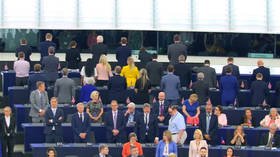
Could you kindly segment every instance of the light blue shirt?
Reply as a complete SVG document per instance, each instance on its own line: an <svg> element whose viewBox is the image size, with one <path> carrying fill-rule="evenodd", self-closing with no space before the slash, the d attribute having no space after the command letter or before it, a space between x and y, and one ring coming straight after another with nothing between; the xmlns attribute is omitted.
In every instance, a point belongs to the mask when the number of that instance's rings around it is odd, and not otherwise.
<svg viewBox="0 0 280 157"><path fill-rule="evenodd" d="M179 131L187 129L186 128L185 120L182 114L177 111L177 113L175 115L171 116L170 120L169 121L168 129L172 134L177 133L179 133Z"/></svg>

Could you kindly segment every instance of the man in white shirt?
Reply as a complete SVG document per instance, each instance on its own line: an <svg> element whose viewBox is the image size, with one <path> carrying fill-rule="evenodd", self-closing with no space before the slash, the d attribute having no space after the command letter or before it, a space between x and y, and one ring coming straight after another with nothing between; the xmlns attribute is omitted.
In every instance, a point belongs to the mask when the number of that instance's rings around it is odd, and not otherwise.
<svg viewBox="0 0 280 157"><path fill-rule="evenodd" d="M109 149L107 144L103 144L99 145L99 154L98 154L93 157L111 157L111 155L109 155Z"/></svg>
<svg viewBox="0 0 280 157"><path fill-rule="evenodd" d="M269 147L279 147L280 145L280 136L276 133L277 129L277 125L276 124L272 124L269 129L269 132L263 135L260 141L260 145L263 145Z"/></svg>
<svg viewBox="0 0 280 157"><path fill-rule="evenodd" d="M14 144L15 136L15 129L16 123L15 119L12 115L12 111L10 107L8 106L6 107L5 107L3 111L4 111L4 116L1 118L0 123L0 133L2 148L2 157L12 157L13 153Z"/></svg>
<svg viewBox="0 0 280 157"><path fill-rule="evenodd" d="M23 52L19 52L18 55L19 59L18 60L14 62L14 70L16 73L16 86L22 86L27 85L28 81L29 74L30 68L30 64L29 62L25 60L25 56Z"/></svg>

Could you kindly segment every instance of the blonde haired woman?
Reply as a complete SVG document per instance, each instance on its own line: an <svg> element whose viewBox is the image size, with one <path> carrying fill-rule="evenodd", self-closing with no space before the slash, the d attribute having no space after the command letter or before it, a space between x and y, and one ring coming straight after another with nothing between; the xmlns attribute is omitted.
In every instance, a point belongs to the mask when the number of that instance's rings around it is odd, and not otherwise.
<svg viewBox="0 0 280 157"><path fill-rule="evenodd" d="M91 101L88 102L86 106L86 111L94 123L95 122L101 123L102 121L102 116L104 111L103 109L103 105L101 101L99 92L97 91L93 91L90 96L91 97Z"/></svg>
<svg viewBox="0 0 280 157"><path fill-rule="evenodd" d="M276 125L279 130L280 126L280 117L278 112L276 108L271 108L270 111L269 115L266 115L262 121L260 123L261 126L267 128L269 128L272 124L276 124Z"/></svg>
<svg viewBox="0 0 280 157"><path fill-rule="evenodd" d="M156 157L166 157L170 155L172 153L176 155L177 157L177 147L176 143L172 141L172 133L170 131L166 130L167 131L164 131L163 135L163 139L160 141L159 142L156 149Z"/></svg>
<svg viewBox="0 0 280 157"><path fill-rule="evenodd" d="M198 100L198 95L196 94L192 94L189 96L189 100L188 98L184 103L182 107L182 110L185 115L187 118L187 124L190 125L195 125L195 126L199 124L199 120L200 108Z"/></svg>
<svg viewBox="0 0 280 157"><path fill-rule="evenodd" d="M240 125L238 126L237 126L234 132L233 138L232 139L230 143L231 145L242 146L240 145L245 146L246 144L246 137L242 126Z"/></svg>
<svg viewBox="0 0 280 157"><path fill-rule="evenodd" d="M109 77L113 76L112 73L110 64L108 62L106 55L101 55L99 61L99 62L96 66L95 70L96 70L95 74L96 78L96 86L106 86L108 84L109 78Z"/></svg>
<svg viewBox="0 0 280 157"><path fill-rule="evenodd" d="M204 140L203 139L203 135L201 131L202 130L196 129L194 133L194 140L190 141L189 150L189 157L198 157L200 154L200 149L203 147L208 148L207 142ZM207 150L208 152L208 149Z"/></svg>
<svg viewBox="0 0 280 157"><path fill-rule="evenodd" d="M136 99L134 102L138 104L142 104L150 102L149 101L149 94L151 90L151 84L148 77L147 72L147 70L145 69L141 69L140 72L140 77L141 78L137 79L135 87Z"/></svg>
<svg viewBox="0 0 280 157"><path fill-rule="evenodd" d="M136 81L139 77L139 73L138 69L135 65L134 60L132 57L129 57L127 60L127 65L122 68L121 72L121 76L125 77L126 78L127 86L128 87L133 87L133 89L136 83Z"/></svg>

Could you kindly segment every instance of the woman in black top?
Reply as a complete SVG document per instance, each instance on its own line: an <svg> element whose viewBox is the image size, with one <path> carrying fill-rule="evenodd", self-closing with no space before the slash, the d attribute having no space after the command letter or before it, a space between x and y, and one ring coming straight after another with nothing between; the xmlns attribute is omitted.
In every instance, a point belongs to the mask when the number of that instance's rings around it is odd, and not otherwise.
<svg viewBox="0 0 280 157"><path fill-rule="evenodd" d="M151 88L151 84L148 77L147 72L147 70L143 68L143 69L140 70L140 77L141 78L137 79L135 86L136 99L134 102L138 104L150 103L149 102L149 95Z"/></svg>
<svg viewBox="0 0 280 157"><path fill-rule="evenodd" d="M67 68L70 69L79 69L79 63L81 62L80 49L77 48L77 42L75 41L71 41L69 45L69 49L67 49L66 54L66 59L65 59L67 63Z"/></svg>
<svg viewBox="0 0 280 157"><path fill-rule="evenodd" d="M245 111L244 115L241 120L241 126L250 127L250 128L256 126L255 120L254 120L251 109L250 108L246 108L248 109L245 109Z"/></svg>

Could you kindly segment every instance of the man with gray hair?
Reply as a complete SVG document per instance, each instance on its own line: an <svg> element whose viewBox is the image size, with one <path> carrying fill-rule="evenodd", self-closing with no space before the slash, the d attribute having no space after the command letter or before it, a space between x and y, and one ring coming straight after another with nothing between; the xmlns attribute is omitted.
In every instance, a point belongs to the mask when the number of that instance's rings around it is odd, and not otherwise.
<svg viewBox="0 0 280 157"><path fill-rule="evenodd" d="M111 155L109 155L109 148L107 144L100 144L99 147L99 154L98 154L93 157L111 157Z"/></svg>
<svg viewBox="0 0 280 157"><path fill-rule="evenodd" d="M100 56L104 54L105 55L107 55L108 51L108 47L107 45L103 43L104 39L102 35L98 35L96 39L97 40L97 44L93 45L92 50L92 57L94 66L94 68L99 61L100 57Z"/></svg>
<svg viewBox="0 0 280 157"><path fill-rule="evenodd" d="M207 101L209 98L209 88L208 84L204 81L204 74L201 72L200 71L197 75L197 81L194 83L193 84L191 88L192 88L193 92L194 93L198 95L198 101L200 105L205 105Z"/></svg>
<svg viewBox="0 0 280 157"><path fill-rule="evenodd" d="M135 103L132 102L127 105L127 110L124 115L125 117L126 126L128 127L130 126L134 127L137 119L138 119L139 115L139 114L135 109L136 106Z"/></svg>
<svg viewBox="0 0 280 157"><path fill-rule="evenodd" d="M276 124L272 124L271 126L270 124L269 131L269 132L262 135L260 142L259 146L260 145L261 145L269 147L279 147L280 145L280 136L276 133L277 129L277 125Z"/></svg>
<svg viewBox="0 0 280 157"><path fill-rule="evenodd" d="M192 69L185 63L186 57L183 55L181 55L178 57L179 63L174 65L174 74L178 76L180 80L181 86L182 87L190 88L189 87L190 83L192 79Z"/></svg>

